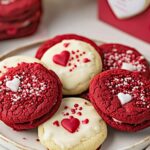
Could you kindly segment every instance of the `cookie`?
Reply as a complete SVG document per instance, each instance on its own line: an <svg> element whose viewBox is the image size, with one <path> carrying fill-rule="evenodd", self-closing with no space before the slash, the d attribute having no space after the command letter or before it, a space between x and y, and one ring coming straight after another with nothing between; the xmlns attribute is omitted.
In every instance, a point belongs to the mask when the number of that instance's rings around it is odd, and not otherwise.
<svg viewBox="0 0 150 150"><path fill-rule="evenodd" d="M104 71L112 69L123 69L131 71L143 73L142 74L149 78L150 76L150 72L149 65L146 59L135 49L124 45L118 44L104 44L99 46L100 49L103 53L103 69Z"/></svg>
<svg viewBox="0 0 150 150"><path fill-rule="evenodd" d="M21 37L27 35L33 34L37 29L38 25L40 21L41 12L39 11L28 19L20 22L16 22L15 24L15 22L10 24L11 23L0 23L0 40L8 39L13 38Z"/></svg>
<svg viewBox="0 0 150 150"><path fill-rule="evenodd" d="M41 7L41 0L32 0L28 1L24 0L0 0L0 10L4 10L0 12L0 18L2 18L6 21L7 19L7 21L11 19L17 18L17 14L19 16L21 13L22 15L23 16L24 16L28 14L28 12L32 12L30 10L32 9L33 14L35 12L37 12L35 11ZM11 18L4 18L6 17L13 17Z"/></svg>
<svg viewBox="0 0 150 150"><path fill-rule="evenodd" d="M60 107L54 116L46 122L39 126L38 131L39 138L41 143L49 149L52 150L63 150L61 149L70 150L96 150L103 143L107 136L107 129L106 125L99 115L97 113L94 108L89 101L85 100L86 99L72 97L70 98L64 98Z"/></svg>
<svg viewBox="0 0 150 150"><path fill-rule="evenodd" d="M37 22L30 23L27 27L23 28L16 28L18 29L14 28L10 28L7 30L0 33L0 40L5 40L15 38L19 38L31 35L35 33L36 32L39 25L39 21L35 21Z"/></svg>
<svg viewBox="0 0 150 150"><path fill-rule="evenodd" d="M6 124L16 130L31 129L36 127L50 118L58 109L60 105L62 97L62 86L56 74L52 71L44 67L40 61L34 58L17 56L17 57L8 58L0 63L0 72L1 70L0 79L0 119Z"/></svg>
<svg viewBox="0 0 150 150"><path fill-rule="evenodd" d="M40 60L45 63L48 69L52 69L59 77L63 85L63 94L66 95L74 95L79 94L87 90L91 79L102 70L102 63L101 58L98 52L100 50L99 49L94 42L84 37L72 34L67 34L69 35L61 35L49 40L40 47L36 54L36 58L42 59Z"/></svg>
<svg viewBox="0 0 150 150"><path fill-rule="evenodd" d="M35 58L30 57L26 56L12 56L14 57L9 57L4 60L0 62L0 77L5 74L8 70L9 68L13 68L17 67L17 65L23 62L26 63L42 63L40 64L44 65L41 61Z"/></svg>
<svg viewBox="0 0 150 150"><path fill-rule="evenodd" d="M139 73L137 72L132 72L125 70L117 69L112 70L106 71L94 77L90 84L89 93L90 99L96 110L107 123L114 128L119 129L117 130L127 131L131 132L140 130L150 126L150 81Z"/></svg>
<svg viewBox="0 0 150 150"><path fill-rule="evenodd" d="M29 1L23 0L1 0L0 3L0 10L4 10L0 12L0 40L4 40L13 38L17 38L22 37L33 34L37 29L41 19L42 9L42 7L41 0L33 0Z"/></svg>

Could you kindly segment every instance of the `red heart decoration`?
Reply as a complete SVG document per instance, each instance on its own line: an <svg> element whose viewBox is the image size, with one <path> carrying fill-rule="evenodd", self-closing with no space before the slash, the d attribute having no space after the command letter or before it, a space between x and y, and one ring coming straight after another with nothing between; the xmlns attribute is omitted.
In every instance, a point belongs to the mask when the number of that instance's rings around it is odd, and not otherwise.
<svg viewBox="0 0 150 150"><path fill-rule="evenodd" d="M53 62L54 62L59 65L64 66L66 66L68 62L70 56L70 52L66 51L63 51L59 54L57 54L53 56Z"/></svg>
<svg viewBox="0 0 150 150"><path fill-rule="evenodd" d="M74 133L76 131L80 124L80 121L76 118L71 118L69 119L64 119L61 121L61 125L67 130L72 133Z"/></svg>

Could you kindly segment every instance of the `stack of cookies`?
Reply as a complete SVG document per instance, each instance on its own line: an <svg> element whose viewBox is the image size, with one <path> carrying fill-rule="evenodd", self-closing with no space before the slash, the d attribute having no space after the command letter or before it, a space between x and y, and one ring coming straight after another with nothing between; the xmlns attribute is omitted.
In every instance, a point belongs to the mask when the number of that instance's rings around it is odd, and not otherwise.
<svg viewBox="0 0 150 150"><path fill-rule="evenodd" d="M106 44L98 46L91 40L85 37L73 34L58 35L44 43L38 50L36 54L36 58L32 58L24 56L17 56L5 59L0 64L0 113L0 119L6 124L16 130L32 129L33 128L38 127L38 133L40 141L44 146L51 150L97 150L103 143L107 136L107 130L106 123L110 126L118 130L129 132L135 132L150 126L150 74L149 65L146 59L136 50L130 47L118 44Z"/></svg>
<svg viewBox="0 0 150 150"><path fill-rule="evenodd" d="M41 4L41 0L0 0L0 40L22 37L33 34L36 31L40 21L42 11Z"/></svg>

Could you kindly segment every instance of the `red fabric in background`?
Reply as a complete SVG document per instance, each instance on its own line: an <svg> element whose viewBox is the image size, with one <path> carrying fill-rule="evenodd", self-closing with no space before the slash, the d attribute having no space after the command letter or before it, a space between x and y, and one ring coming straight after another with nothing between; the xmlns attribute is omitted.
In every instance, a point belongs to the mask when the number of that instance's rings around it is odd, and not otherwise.
<svg viewBox="0 0 150 150"><path fill-rule="evenodd" d="M131 18L125 19L119 19L115 16L110 7L107 1L108 0L98 0L98 13L99 19L112 25L132 35L145 41L150 43L150 6L147 10L140 14Z"/></svg>

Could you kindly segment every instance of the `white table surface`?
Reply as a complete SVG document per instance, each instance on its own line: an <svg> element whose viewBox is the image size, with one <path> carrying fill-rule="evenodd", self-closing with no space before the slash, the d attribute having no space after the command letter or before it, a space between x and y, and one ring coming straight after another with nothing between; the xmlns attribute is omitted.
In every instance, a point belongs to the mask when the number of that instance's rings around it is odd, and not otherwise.
<svg viewBox="0 0 150 150"><path fill-rule="evenodd" d="M119 30L118 30L107 24L98 20L97 17L97 1L95 0L44 0L44 13L42 21L37 33L32 36L24 38L11 40L1 41L0 44L0 55L4 52L10 51L12 49L37 41L48 38L48 37L52 37L58 34L69 33L74 33L79 34L95 39L107 42L114 42L126 44L134 47L143 52L145 56L150 58L150 44L147 43L129 35ZM0 150L5 150L4 147L0 147Z"/></svg>

